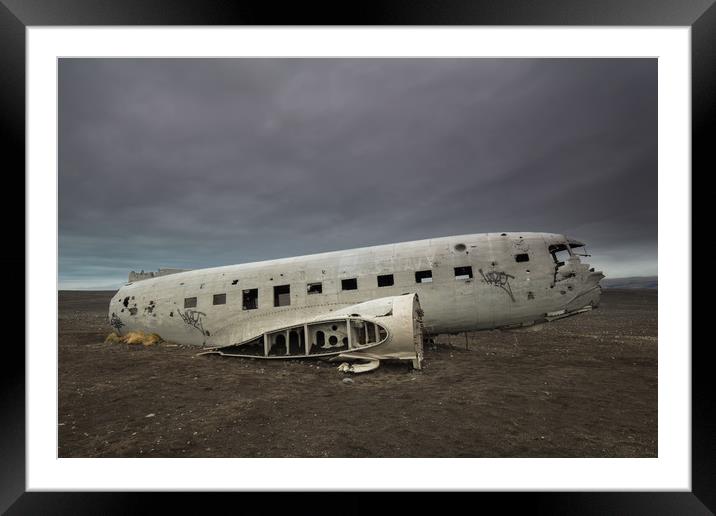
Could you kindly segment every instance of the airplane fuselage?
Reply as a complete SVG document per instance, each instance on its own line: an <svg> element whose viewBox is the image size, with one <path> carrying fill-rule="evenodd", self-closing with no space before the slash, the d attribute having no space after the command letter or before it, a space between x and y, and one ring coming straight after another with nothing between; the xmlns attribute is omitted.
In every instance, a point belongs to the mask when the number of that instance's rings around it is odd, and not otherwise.
<svg viewBox="0 0 716 516"><path fill-rule="evenodd" d="M557 234L513 232L463 235L384 245L236 265L188 271L127 283L111 299L109 310L111 324L120 332L139 330L156 333L166 340L205 347L217 347L239 344L276 328L302 324L308 319L371 300L416 292L423 312L422 325L426 334L452 333L464 331L523 327L576 313L598 305L600 293L599 280L604 276L583 264L572 249L584 245Z"/></svg>

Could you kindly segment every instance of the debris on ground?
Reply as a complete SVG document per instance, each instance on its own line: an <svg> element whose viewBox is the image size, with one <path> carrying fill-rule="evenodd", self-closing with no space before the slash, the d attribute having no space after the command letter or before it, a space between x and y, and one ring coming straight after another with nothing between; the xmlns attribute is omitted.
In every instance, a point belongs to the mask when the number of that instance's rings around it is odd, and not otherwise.
<svg viewBox="0 0 716 516"><path fill-rule="evenodd" d="M163 342L163 339L157 333L146 333L139 331L128 332L126 335L119 335L115 332L110 333L105 339L105 343L113 344L118 343L132 345L138 345L151 346Z"/></svg>

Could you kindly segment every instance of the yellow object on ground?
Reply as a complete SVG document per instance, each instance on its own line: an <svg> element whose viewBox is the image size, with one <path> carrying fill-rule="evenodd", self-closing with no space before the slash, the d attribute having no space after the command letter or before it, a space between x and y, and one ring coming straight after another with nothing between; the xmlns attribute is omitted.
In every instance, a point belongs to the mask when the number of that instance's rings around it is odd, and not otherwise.
<svg viewBox="0 0 716 516"><path fill-rule="evenodd" d="M130 345L140 345L148 346L157 344L163 342L163 340L157 333L146 333L139 331L134 332L130 332L125 335L121 336L114 332L110 333L105 340L105 343L122 343Z"/></svg>

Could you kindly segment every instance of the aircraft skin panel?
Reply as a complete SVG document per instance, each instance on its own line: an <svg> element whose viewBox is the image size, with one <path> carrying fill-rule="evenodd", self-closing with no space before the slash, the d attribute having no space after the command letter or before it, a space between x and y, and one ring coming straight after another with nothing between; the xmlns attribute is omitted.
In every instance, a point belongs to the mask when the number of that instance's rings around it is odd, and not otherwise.
<svg viewBox="0 0 716 516"><path fill-rule="evenodd" d="M135 330L156 333L173 342L207 348L235 345L278 328L297 326L366 302L386 303L406 294L415 294L419 306L421 331L427 335L531 325L547 321L547 314L564 310L571 312L599 303L601 272L594 272L575 252L584 244L559 234L510 232L463 235L355 249L237 265L172 273L126 283L111 300L108 313L111 323L120 334Z"/></svg>

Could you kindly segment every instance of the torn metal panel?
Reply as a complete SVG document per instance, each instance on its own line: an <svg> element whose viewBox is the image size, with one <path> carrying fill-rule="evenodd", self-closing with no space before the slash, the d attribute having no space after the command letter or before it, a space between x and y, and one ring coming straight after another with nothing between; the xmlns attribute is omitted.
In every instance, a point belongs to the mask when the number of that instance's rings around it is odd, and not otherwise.
<svg viewBox="0 0 716 516"><path fill-rule="evenodd" d="M590 305L581 308L570 311L563 310L561 311L546 315L545 319L550 322L556 320L561 319L592 310L594 307Z"/></svg>
<svg viewBox="0 0 716 516"><path fill-rule="evenodd" d="M359 373L368 372L377 369L381 362L377 359L372 359L362 362L356 363L352 363L344 362L338 367L338 371L346 373Z"/></svg>
<svg viewBox="0 0 716 516"><path fill-rule="evenodd" d="M160 268L156 271L150 271L146 272L142 270L139 272L131 271L128 276L128 282L134 282L153 278L188 271L190 269L166 268Z"/></svg>

